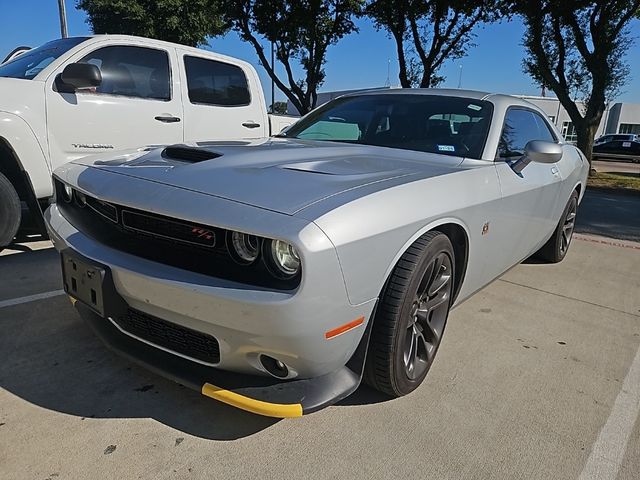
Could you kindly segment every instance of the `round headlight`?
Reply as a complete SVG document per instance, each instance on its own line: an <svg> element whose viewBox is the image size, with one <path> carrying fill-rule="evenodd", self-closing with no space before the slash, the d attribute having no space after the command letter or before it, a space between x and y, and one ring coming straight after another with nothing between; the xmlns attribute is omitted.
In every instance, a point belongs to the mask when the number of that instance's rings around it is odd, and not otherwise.
<svg viewBox="0 0 640 480"><path fill-rule="evenodd" d="M239 232L230 232L227 236L227 244L232 258L237 262L245 265L253 263L258 258L260 251L260 240L258 237Z"/></svg>
<svg viewBox="0 0 640 480"><path fill-rule="evenodd" d="M271 273L280 278L287 279L296 275L300 270L300 258L298 253L294 246L286 242L279 240L273 240L268 243L268 265Z"/></svg>
<svg viewBox="0 0 640 480"><path fill-rule="evenodd" d="M64 202L69 203L72 201L73 195L73 190L69 185L65 184L63 184L62 193L62 197L64 201Z"/></svg>

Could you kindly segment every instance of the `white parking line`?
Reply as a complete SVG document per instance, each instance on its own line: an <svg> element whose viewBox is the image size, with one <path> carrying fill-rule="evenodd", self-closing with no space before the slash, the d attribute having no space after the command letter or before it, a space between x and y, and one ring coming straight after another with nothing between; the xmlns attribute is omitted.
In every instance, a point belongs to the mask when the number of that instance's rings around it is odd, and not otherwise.
<svg viewBox="0 0 640 480"><path fill-rule="evenodd" d="M623 460L629 438L638 416L640 409L640 348L639 348L625 378L621 389L616 399L609 417L592 448L591 453L578 480L596 479L601 480L615 480Z"/></svg>
<svg viewBox="0 0 640 480"><path fill-rule="evenodd" d="M26 303L38 300L45 299L65 294L64 290L57 290L17 298L1 301L0 302L0 308L12 306Z"/></svg>

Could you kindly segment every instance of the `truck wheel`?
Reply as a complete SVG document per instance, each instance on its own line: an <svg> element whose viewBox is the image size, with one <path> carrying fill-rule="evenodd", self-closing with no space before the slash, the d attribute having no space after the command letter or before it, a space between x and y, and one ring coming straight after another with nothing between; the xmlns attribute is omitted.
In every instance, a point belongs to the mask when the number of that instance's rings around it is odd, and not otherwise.
<svg viewBox="0 0 640 480"><path fill-rule="evenodd" d="M442 338L450 307L454 278L454 253L452 245L447 236L440 232L432 231L423 235L403 254L394 269L381 297L374 320L368 352L364 378L369 385L393 397L403 396L413 391L421 384L433 362Z"/></svg>
<svg viewBox="0 0 640 480"><path fill-rule="evenodd" d="M21 205L19 197L10 181L0 172L0 251L12 242L18 230L21 219Z"/></svg>
<svg viewBox="0 0 640 480"><path fill-rule="evenodd" d="M571 242L573 233L575 226L575 222L578 204L578 193L574 190L564 210L561 218L552 237L547 242L534 256L549 263L557 263L563 260L567 253Z"/></svg>

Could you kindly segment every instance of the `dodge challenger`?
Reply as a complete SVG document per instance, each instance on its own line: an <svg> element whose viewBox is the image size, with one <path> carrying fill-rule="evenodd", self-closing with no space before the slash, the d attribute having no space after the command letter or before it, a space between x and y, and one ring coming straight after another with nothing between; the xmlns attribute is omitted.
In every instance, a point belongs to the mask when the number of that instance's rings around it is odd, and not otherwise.
<svg viewBox="0 0 640 480"><path fill-rule="evenodd" d="M561 262L570 246L578 205L585 191L588 164L582 152L565 141L543 112L527 101L504 95L458 90L395 90L346 95L321 106L275 137L260 140L156 146L78 159L54 171L55 201L46 212L47 227L61 258L64 287L79 313L106 344L125 357L209 397L260 415L293 417L319 410L350 395L362 381L392 397L407 395L423 382L441 344L450 310L515 265L533 255L546 262Z"/></svg>

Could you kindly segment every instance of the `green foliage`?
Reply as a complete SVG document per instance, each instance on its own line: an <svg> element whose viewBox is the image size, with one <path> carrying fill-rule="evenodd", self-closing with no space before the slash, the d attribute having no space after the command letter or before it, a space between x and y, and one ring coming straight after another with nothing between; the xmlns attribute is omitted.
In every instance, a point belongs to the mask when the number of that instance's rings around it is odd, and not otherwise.
<svg viewBox="0 0 640 480"><path fill-rule="evenodd" d="M606 103L617 95L628 78L629 70L625 60L625 55L634 40L629 27L630 23L640 7L640 0L542 0L538 2L519 0L512 3L513 11L522 17L526 27L526 31L523 42L527 55L523 62L523 68L534 80L553 91L567 111L576 129L579 147L590 159L594 136L606 108ZM580 110L573 99L579 99L585 102L585 108Z"/></svg>
<svg viewBox="0 0 640 480"><path fill-rule="evenodd" d="M191 46L207 44L207 38L222 34L229 29L223 18L224 0L78 0L76 8L85 10L88 16L87 22L94 33L126 34L158 39Z"/></svg>
<svg viewBox="0 0 640 480"><path fill-rule="evenodd" d="M287 102L280 101L275 101L271 107L270 112L271 113L281 115L283 115L287 113Z"/></svg>
<svg viewBox="0 0 640 480"><path fill-rule="evenodd" d="M229 4L228 19L241 38L253 46L264 68L279 88L292 102L299 112L304 114L316 106L317 90L323 83L325 76L324 66L328 47L334 45L345 36L357 30L354 21L355 16L360 12L363 4L363 0L301 0L297 1L277 0L239 0ZM264 41L274 44L276 60L284 67L286 79L281 79L270 65L265 52ZM299 66L304 73L303 78L295 78L294 69Z"/></svg>
<svg viewBox="0 0 640 480"><path fill-rule="evenodd" d="M438 86L445 79L437 73L446 60L453 60L463 57L471 46L474 35L473 30L479 23L491 21L497 17L498 6L501 2L490 0L374 0L367 5L366 13L373 21L377 28L385 31L395 39L399 65L399 79L402 87L418 86L424 88Z"/></svg>

